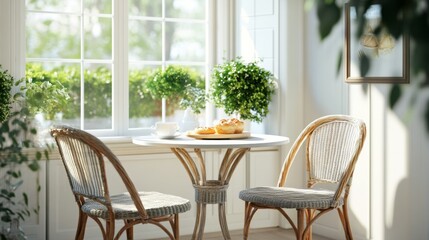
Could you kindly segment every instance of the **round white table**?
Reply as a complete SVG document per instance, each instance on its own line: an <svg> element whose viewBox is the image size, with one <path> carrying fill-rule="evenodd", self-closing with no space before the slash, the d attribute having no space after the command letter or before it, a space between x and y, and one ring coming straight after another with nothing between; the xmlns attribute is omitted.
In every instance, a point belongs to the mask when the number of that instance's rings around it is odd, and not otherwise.
<svg viewBox="0 0 429 240"><path fill-rule="evenodd" d="M197 204L197 215L192 239L202 239L204 230L206 215L206 204L218 204L219 221L224 239L231 239L227 225L225 212L226 192L229 182L236 167L242 158L251 148L281 145L289 143L289 138L281 136L257 134L251 134L250 137L242 139L224 139L220 140L210 139L211 140L189 138L183 135L173 139L160 139L155 136L142 136L136 137L132 140L134 144L146 146L167 147L175 154L182 164L189 176L195 190L195 200ZM205 163L201 149L227 149L220 166L217 180L206 180L206 168ZM194 159L186 149L193 149L195 154Z"/></svg>

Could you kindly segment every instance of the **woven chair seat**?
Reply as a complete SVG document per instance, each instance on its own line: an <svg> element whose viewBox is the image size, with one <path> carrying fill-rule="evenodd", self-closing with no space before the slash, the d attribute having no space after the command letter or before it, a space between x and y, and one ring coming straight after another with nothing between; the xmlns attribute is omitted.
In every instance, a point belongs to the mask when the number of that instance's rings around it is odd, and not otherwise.
<svg viewBox="0 0 429 240"><path fill-rule="evenodd" d="M303 209L326 209L332 207L334 203L333 199L335 191L316 189L301 189L285 187L256 187L250 189L244 190L239 193L239 198L245 201L273 207ZM343 200L341 197L338 202L339 206L343 205Z"/></svg>
<svg viewBox="0 0 429 240"><path fill-rule="evenodd" d="M139 192L139 195L149 217L154 218L174 214L182 213L191 209L191 204L189 200L176 196L155 192ZM115 219L134 219L141 218L129 194L124 192L123 194L112 195L111 198L113 211L115 212ZM82 206L82 211L87 214L93 216L105 219L108 219L108 211L105 206L95 201L89 200Z"/></svg>

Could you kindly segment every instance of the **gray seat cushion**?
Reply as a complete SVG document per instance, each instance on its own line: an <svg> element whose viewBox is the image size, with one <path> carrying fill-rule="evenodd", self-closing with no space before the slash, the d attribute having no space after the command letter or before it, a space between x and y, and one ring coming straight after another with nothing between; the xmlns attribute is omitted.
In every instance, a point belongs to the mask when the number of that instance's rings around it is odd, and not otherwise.
<svg viewBox="0 0 429 240"><path fill-rule="evenodd" d="M319 209L324 209L329 208L334 205L333 197L335 193L334 191L317 189L302 189L282 187L256 187L250 189L244 190L239 193L239 198L245 201L273 207L288 208L302 209L306 208ZM343 205L343 199L341 198L337 206Z"/></svg>
<svg viewBox="0 0 429 240"><path fill-rule="evenodd" d="M185 212L191 209L191 204L189 200L177 196L169 195L157 192L139 192L140 198L150 218ZM115 213L115 219L136 219L140 217L134 204L130 197L129 193L120 194L111 196L112 206ZM82 211L89 215L99 217L105 219L108 217L108 212L105 206L95 201L89 200L82 206Z"/></svg>

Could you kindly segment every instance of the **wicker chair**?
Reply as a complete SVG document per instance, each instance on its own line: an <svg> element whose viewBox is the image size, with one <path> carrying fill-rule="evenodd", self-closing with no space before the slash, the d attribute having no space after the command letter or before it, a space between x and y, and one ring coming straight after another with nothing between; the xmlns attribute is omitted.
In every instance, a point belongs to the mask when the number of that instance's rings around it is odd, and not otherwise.
<svg viewBox="0 0 429 240"><path fill-rule="evenodd" d="M365 124L360 120L348 116L334 115L320 118L312 122L304 129L291 148L285 161L276 187L257 187L244 190L239 193L239 198L245 201L245 220L243 234L247 240L251 220L258 209L277 209L288 220L295 232L296 239L311 239L311 225L321 216L329 211L337 209L347 239L353 239L348 217L347 204L352 177L356 162L363 146L366 133ZM284 187L288 173L298 151L306 139L305 155L307 174L307 188L300 189L296 188ZM319 183L336 184L335 191L312 188ZM297 222L295 225L284 209L297 209Z"/></svg>
<svg viewBox="0 0 429 240"><path fill-rule="evenodd" d="M190 210L191 206L190 201L176 196L153 192L138 192L118 159L99 139L84 131L64 126L55 126L49 131L55 139L68 176L71 188L79 208L79 219L75 239L84 239L86 224L88 217L92 218L97 223L101 230L103 239L118 239L125 230L128 239L133 239L133 226L137 224L153 224L159 227L172 239L179 239L179 214ZM127 192L110 196L105 167L105 160L109 160L125 185ZM124 220L124 226L115 234L115 220ZM168 221L172 229L171 233L161 222ZM105 227L104 227L100 219L105 219Z"/></svg>

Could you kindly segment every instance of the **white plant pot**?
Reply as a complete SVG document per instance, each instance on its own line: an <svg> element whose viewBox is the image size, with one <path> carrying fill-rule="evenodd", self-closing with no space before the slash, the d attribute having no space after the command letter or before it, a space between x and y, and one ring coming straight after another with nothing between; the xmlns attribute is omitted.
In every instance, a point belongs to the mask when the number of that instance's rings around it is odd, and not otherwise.
<svg viewBox="0 0 429 240"><path fill-rule="evenodd" d="M194 129L199 126L198 117L197 115L193 113L191 108L187 108L184 113L183 119L182 120L180 124L180 131L183 132L189 131Z"/></svg>

